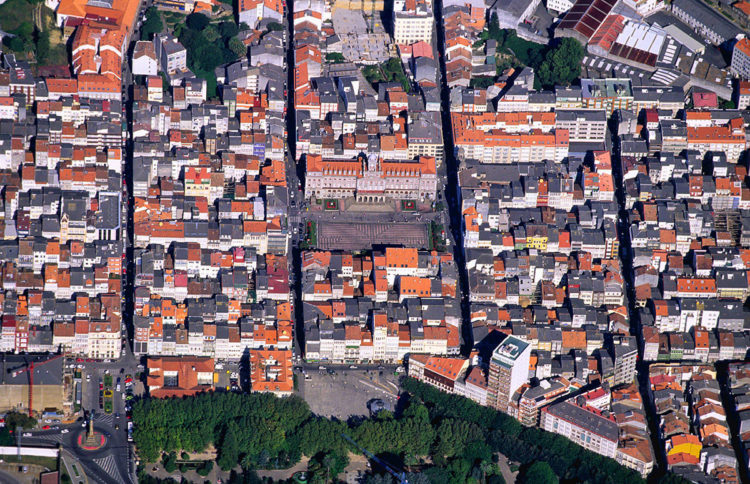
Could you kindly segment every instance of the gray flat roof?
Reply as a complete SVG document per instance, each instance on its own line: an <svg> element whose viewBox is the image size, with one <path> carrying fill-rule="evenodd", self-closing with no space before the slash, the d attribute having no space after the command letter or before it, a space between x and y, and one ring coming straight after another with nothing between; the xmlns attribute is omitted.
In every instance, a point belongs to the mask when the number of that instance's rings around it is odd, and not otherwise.
<svg viewBox="0 0 750 484"><path fill-rule="evenodd" d="M552 415L569 422L586 430L610 441L618 442L618 428L616 423L594 412L578 406L567 401L558 403L549 406L544 409Z"/></svg>
<svg viewBox="0 0 750 484"><path fill-rule="evenodd" d="M0 361L0 385L27 385L29 381L28 372L23 371L32 362L36 365L42 365L34 367L34 385L62 385L62 369L64 357L54 358L58 355L3 355Z"/></svg>
<svg viewBox="0 0 750 484"><path fill-rule="evenodd" d="M530 2L527 0L497 0L493 2L487 2L490 6L490 8L502 10L511 14L516 18L520 18L521 15L525 12L528 7Z"/></svg>
<svg viewBox="0 0 750 484"><path fill-rule="evenodd" d="M700 1L696 0L673 0L673 8L679 8L686 12L690 12L695 19L699 19L701 23L718 34L723 36L725 40L734 38L739 34L743 32L731 22L719 13Z"/></svg>

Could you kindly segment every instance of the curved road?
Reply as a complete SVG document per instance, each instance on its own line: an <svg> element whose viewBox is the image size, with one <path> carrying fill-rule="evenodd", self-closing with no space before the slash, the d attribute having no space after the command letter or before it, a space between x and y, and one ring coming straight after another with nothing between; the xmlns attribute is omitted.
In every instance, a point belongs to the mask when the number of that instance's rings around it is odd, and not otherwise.
<svg viewBox="0 0 750 484"><path fill-rule="evenodd" d="M90 482L105 484L129 484L133 481L131 472L131 450L124 430L115 431L113 427L113 419L111 415L96 415L94 429L107 437L107 443L101 450L87 451L78 447L77 442L78 436L87 432L81 421L70 425L48 430L24 432L21 440L22 444L55 447L62 444L63 448L75 457L81 464Z"/></svg>
<svg viewBox="0 0 750 484"><path fill-rule="evenodd" d="M0 482L11 484L23 484L18 480L12 475L2 470L0 470Z"/></svg>

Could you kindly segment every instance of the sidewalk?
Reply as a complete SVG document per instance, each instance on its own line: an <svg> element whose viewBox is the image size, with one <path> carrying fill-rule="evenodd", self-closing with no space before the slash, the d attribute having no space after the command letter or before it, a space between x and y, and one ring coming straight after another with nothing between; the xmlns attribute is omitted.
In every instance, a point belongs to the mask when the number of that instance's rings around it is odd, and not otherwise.
<svg viewBox="0 0 750 484"><path fill-rule="evenodd" d="M60 467L64 466L67 473L70 477L73 484L88 484L88 481L82 466L75 457L63 448L60 455L61 465ZM76 475L76 470L78 471Z"/></svg>
<svg viewBox="0 0 750 484"><path fill-rule="evenodd" d="M275 481L282 481L291 478L294 473L307 470L309 458L304 455L300 461L300 462L288 469L270 470L258 470L257 473L260 478L270 477Z"/></svg>
<svg viewBox="0 0 750 484"><path fill-rule="evenodd" d="M498 454L498 465L500 469L503 478L507 484L511 484L515 483L518 471L512 472L509 466L507 457L502 454Z"/></svg>

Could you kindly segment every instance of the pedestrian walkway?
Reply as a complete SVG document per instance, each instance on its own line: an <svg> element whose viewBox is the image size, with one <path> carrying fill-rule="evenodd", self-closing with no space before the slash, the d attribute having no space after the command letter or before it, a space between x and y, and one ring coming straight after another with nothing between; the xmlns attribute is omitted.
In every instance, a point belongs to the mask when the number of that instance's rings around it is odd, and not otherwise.
<svg viewBox="0 0 750 484"><path fill-rule="evenodd" d="M115 460L112 455L106 455L108 456L98 459L94 459L93 462L98 466L108 475L119 483L125 484L119 474Z"/></svg>
<svg viewBox="0 0 750 484"><path fill-rule="evenodd" d="M60 443L62 442L62 435L58 433L54 433L56 434L50 434L36 435L35 438L37 438L55 442Z"/></svg>
<svg viewBox="0 0 750 484"><path fill-rule="evenodd" d="M114 426L114 415L112 414L98 414L95 419L95 423L100 423L109 426Z"/></svg>
<svg viewBox="0 0 750 484"><path fill-rule="evenodd" d="M304 455L300 461L300 462L287 469L271 470L258 470L257 473L259 477L264 478L268 477L276 481L281 481L289 479L294 475L294 473L307 470L309 458Z"/></svg>
<svg viewBox="0 0 750 484"><path fill-rule="evenodd" d="M383 386L379 384L373 384L376 382L371 382L364 380L360 379L359 381L366 386L382 392L386 394L387 396L395 398L397 395L392 393L390 390Z"/></svg>
<svg viewBox="0 0 750 484"><path fill-rule="evenodd" d="M363 247L370 248L374 245L400 245L423 248L428 246L428 233L426 223L372 223L318 222L317 247L324 250L359 250Z"/></svg>
<svg viewBox="0 0 750 484"><path fill-rule="evenodd" d="M513 484L516 480L518 474L518 470L514 472L510 469L507 457L502 454L498 453L498 466L501 472L502 477L507 484Z"/></svg>
<svg viewBox="0 0 750 484"><path fill-rule="evenodd" d="M87 484L88 482L84 471L80 463L70 453L65 450L61 451L61 462L70 478L72 484Z"/></svg>

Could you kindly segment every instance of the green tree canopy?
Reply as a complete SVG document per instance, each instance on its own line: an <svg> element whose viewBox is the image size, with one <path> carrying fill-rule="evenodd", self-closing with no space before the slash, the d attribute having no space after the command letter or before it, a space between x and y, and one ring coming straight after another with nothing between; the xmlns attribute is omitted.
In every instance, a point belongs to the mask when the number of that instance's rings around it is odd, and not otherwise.
<svg viewBox="0 0 750 484"><path fill-rule="evenodd" d="M175 452L171 452L164 455L162 461L164 468L166 472L170 473L174 472L177 468L177 462L176 464L177 457Z"/></svg>
<svg viewBox="0 0 750 484"><path fill-rule="evenodd" d="M38 31L36 35L36 51L37 59L40 64L45 64L49 56L50 50L50 34L48 30L43 31Z"/></svg>
<svg viewBox="0 0 750 484"><path fill-rule="evenodd" d="M189 28L194 30L201 31L210 24L210 19L204 15L200 13L192 13L186 17L186 23Z"/></svg>
<svg viewBox="0 0 750 484"><path fill-rule="evenodd" d="M141 28L141 40L151 40L153 35L161 32L163 28L163 24L160 13L156 7L150 7L146 12L146 19Z"/></svg>
<svg viewBox="0 0 750 484"><path fill-rule="evenodd" d="M225 431L217 461L218 466L223 470L227 471L235 467L239 461L239 446L237 440L237 435L240 431L236 424L231 423L227 427Z"/></svg>
<svg viewBox="0 0 750 484"><path fill-rule="evenodd" d="M207 41L212 43L220 38L220 34L218 28L213 25L208 25L203 29L202 33Z"/></svg>
<svg viewBox="0 0 750 484"><path fill-rule="evenodd" d="M11 50L17 52L21 52L25 50L25 46L24 42L20 37L16 36L12 37L6 35L2 40L3 44Z"/></svg>
<svg viewBox="0 0 750 484"><path fill-rule="evenodd" d="M545 462L535 462L529 466L526 470L519 475L517 481L518 484L558 484L559 480L550 466L550 465Z"/></svg>
<svg viewBox="0 0 750 484"><path fill-rule="evenodd" d="M537 73L541 85L546 88L551 88L555 85L569 85L580 77L581 73L581 64L584 54L583 46L576 40L571 38L563 38L545 57L541 63Z"/></svg>
<svg viewBox="0 0 750 484"><path fill-rule="evenodd" d="M228 39L237 35L239 31L239 29L236 23L232 21L226 21L219 24L219 31L221 35L224 39Z"/></svg>
<svg viewBox="0 0 750 484"><path fill-rule="evenodd" d="M467 443L484 439L484 434L478 425L463 420L447 418L443 420L437 430L437 443L434 449L434 454L448 457L452 457L463 453Z"/></svg>
<svg viewBox="0 0 750 484"><path fill-rule="evenodd" d="M207 461L196 470L197 474L203 477L205 477L210 473L213 468L213 461Z"/></svg>
<svg viewBox="0 0 750 484"><path fill-rule="evenodd" d="M229 40L228 45L229 49L238 57L243 56L247 54L247 47L236 37L234 37Z"/></svg>
<svg viewBox="0 0 750 484"><path fill-rule="evenodd" d="M325 55L325 57L326 61L332 63L341 63L345 61L343 54L336 52L330 52Z"/></svg>
<svg viewBox="0 0 750 484"><path fill-rule="evenodd" d="M470 81L470 87L474 88L485 89L490 86L492 86L495 82L495 78L490 76L481 76L479 77L473 77Z"/></svg>
<svg viewBox="0 0 750 484"><path fill-rule="evenodd" d="M390 474L372 474L367 476L365 480L365 484L393 484L394 480Z"/></svg>
<svg viewBox="0 0 750 484"><path fill-rule="evenodd" d="M24 40L30 40L34 32L34 25L30 22L24 20L12 33L20 37Z"/></svg>
<svg viewBox="0 0 750 484"><path fill-rule="evenodd" d="M522 483L573 482L638 484L644 481L637 473L618 464L615 460L592 453L561 436L538 429L524 427L512 417L475 403L467 398L447 394L407 377L402 383L402 389L408 392L403 411L367 419L346 422L314 416L305 402L297 397L280 398L267 394L206 393L180 399L140 399L133 404L134 438L136 447L143 462L154 462L160 458L167 460L181 452L198 453L213 445L217 452L217 464L223 469L236 469L239 463L243 470L233 482L256 482L250 469L291 467L304 455L310 457L310 480L316 482L331 481L346 465L349 452L359 453L363 447L398 469L420 468L420 477L410 476L409 482L421 484L478 484L482 483L503 484L492 458L499 453L520 464L523 470L518 481ZM358 445L351 445L341 434L349 435ZM383 469L373 465L375 472L383 473Z"/></svg>

